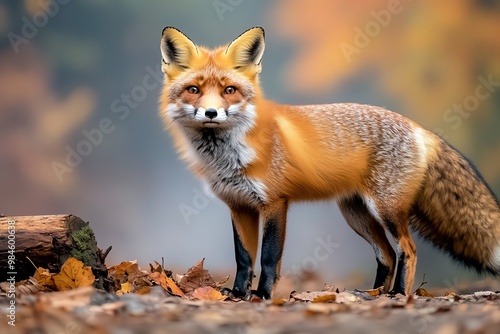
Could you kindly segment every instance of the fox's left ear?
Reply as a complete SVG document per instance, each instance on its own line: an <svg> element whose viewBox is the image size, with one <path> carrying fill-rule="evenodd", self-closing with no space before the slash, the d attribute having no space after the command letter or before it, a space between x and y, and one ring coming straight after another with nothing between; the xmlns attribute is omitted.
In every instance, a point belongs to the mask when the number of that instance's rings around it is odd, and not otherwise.
<svg viewBox="0 0 500 334"><path fill-rule="evenodd" d="M255 70L258 74L261 70L261 62L265 47L265 30L261 27L254 27L244 32L232 42L228 46L225 53L229 56L233 63L236 70Z"/></svg>

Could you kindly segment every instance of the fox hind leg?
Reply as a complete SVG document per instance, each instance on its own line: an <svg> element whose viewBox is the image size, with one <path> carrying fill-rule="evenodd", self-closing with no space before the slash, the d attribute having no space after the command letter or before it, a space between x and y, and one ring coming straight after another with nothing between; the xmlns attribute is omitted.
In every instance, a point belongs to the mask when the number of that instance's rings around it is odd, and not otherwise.
<svg viewBox="0 0 500 334"><path fill-rule="evenodd" d="M397 266L397 270L393 290L390 292L394 294L399 293L409 295L413 292L411 291L413 284L415 275L417 258L416 253L416 247L409 231L408 220L404 214L393 218L385 219L384 222L391 234L394 238L396 243Z"/></svg>
<svg viewBox="0 0 500 334"><path fill-rule="evenodd" d="M368 197L364 199L370 204L369 209L383 228L393 237L396 245L397 268L394 282L394 286L391 293L395 294L398 293L410 295L414 280L417 259L416 252L416 246L410 234L409 225L409 212L404 208L408 207L408 203L390 197L382 199L373 199ZM407 198L411 196L402 196L402 198Z"/></svg>
<svg viewBox="0 0 500 334"><path fill-rule="evenodd" d="M387 292L391 287L392 281L394 276L396 263L396 257L395 252L385 234L385 229L374 217L366 206L363 200L360 196L355 196L344 198L338 201L338 205L342 214L351 228L368 242L373 248L376 254L377 268L376 279L375 277L374 288L384 287L383 292Z"/></svg>

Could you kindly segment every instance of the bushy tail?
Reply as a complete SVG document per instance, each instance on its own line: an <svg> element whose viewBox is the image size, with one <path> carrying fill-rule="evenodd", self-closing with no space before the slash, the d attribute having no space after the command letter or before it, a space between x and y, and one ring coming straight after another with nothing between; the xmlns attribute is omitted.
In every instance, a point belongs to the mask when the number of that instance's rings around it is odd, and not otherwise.
<svg viewBox="0 0 500 334"><path fill-rule="evenodd" d="M421 236L430 241L437 247L447 252L456 260L481 272L489 272L496 275L500 275L500 206L498 200L473 165L455 149L439 138L440 145L436 158L428 164L427 178L415 205L410 220L410 226L418 232Z"/></svg>

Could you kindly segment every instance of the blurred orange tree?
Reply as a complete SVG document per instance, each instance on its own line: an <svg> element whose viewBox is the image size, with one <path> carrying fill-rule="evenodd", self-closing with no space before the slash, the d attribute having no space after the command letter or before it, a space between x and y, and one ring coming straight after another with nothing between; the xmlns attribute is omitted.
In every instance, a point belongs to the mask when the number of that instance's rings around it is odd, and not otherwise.
<svg viewBox="0 0 500 334"><path fill-rule="evenodd" d="M498 133L500 126L500 2L484 0L423 0L419 1L401 0L315 0L311 1L281 0L276 3L271 14L277 32L296 46L291 62L287 66L287 82L292 90L300 94L311 95L325 94L352 77L375 72L377 82L372 84L380 92L393 98L402 109L396 111L404 114L443 136L473 158L488 179L500 189L500 137Z"/></svg>

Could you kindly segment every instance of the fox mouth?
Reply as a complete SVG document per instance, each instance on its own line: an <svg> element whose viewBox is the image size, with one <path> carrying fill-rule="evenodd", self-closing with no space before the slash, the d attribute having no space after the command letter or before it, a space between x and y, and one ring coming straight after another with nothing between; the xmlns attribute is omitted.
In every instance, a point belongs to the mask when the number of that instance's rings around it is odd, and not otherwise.
<svg viewBox="0 0 500 334"><path fill-rule="evenodd" d="M214 128L219 126L220 123L216 121L210 121L206 122L203 122L204 127L210 128Z"/></svg>

